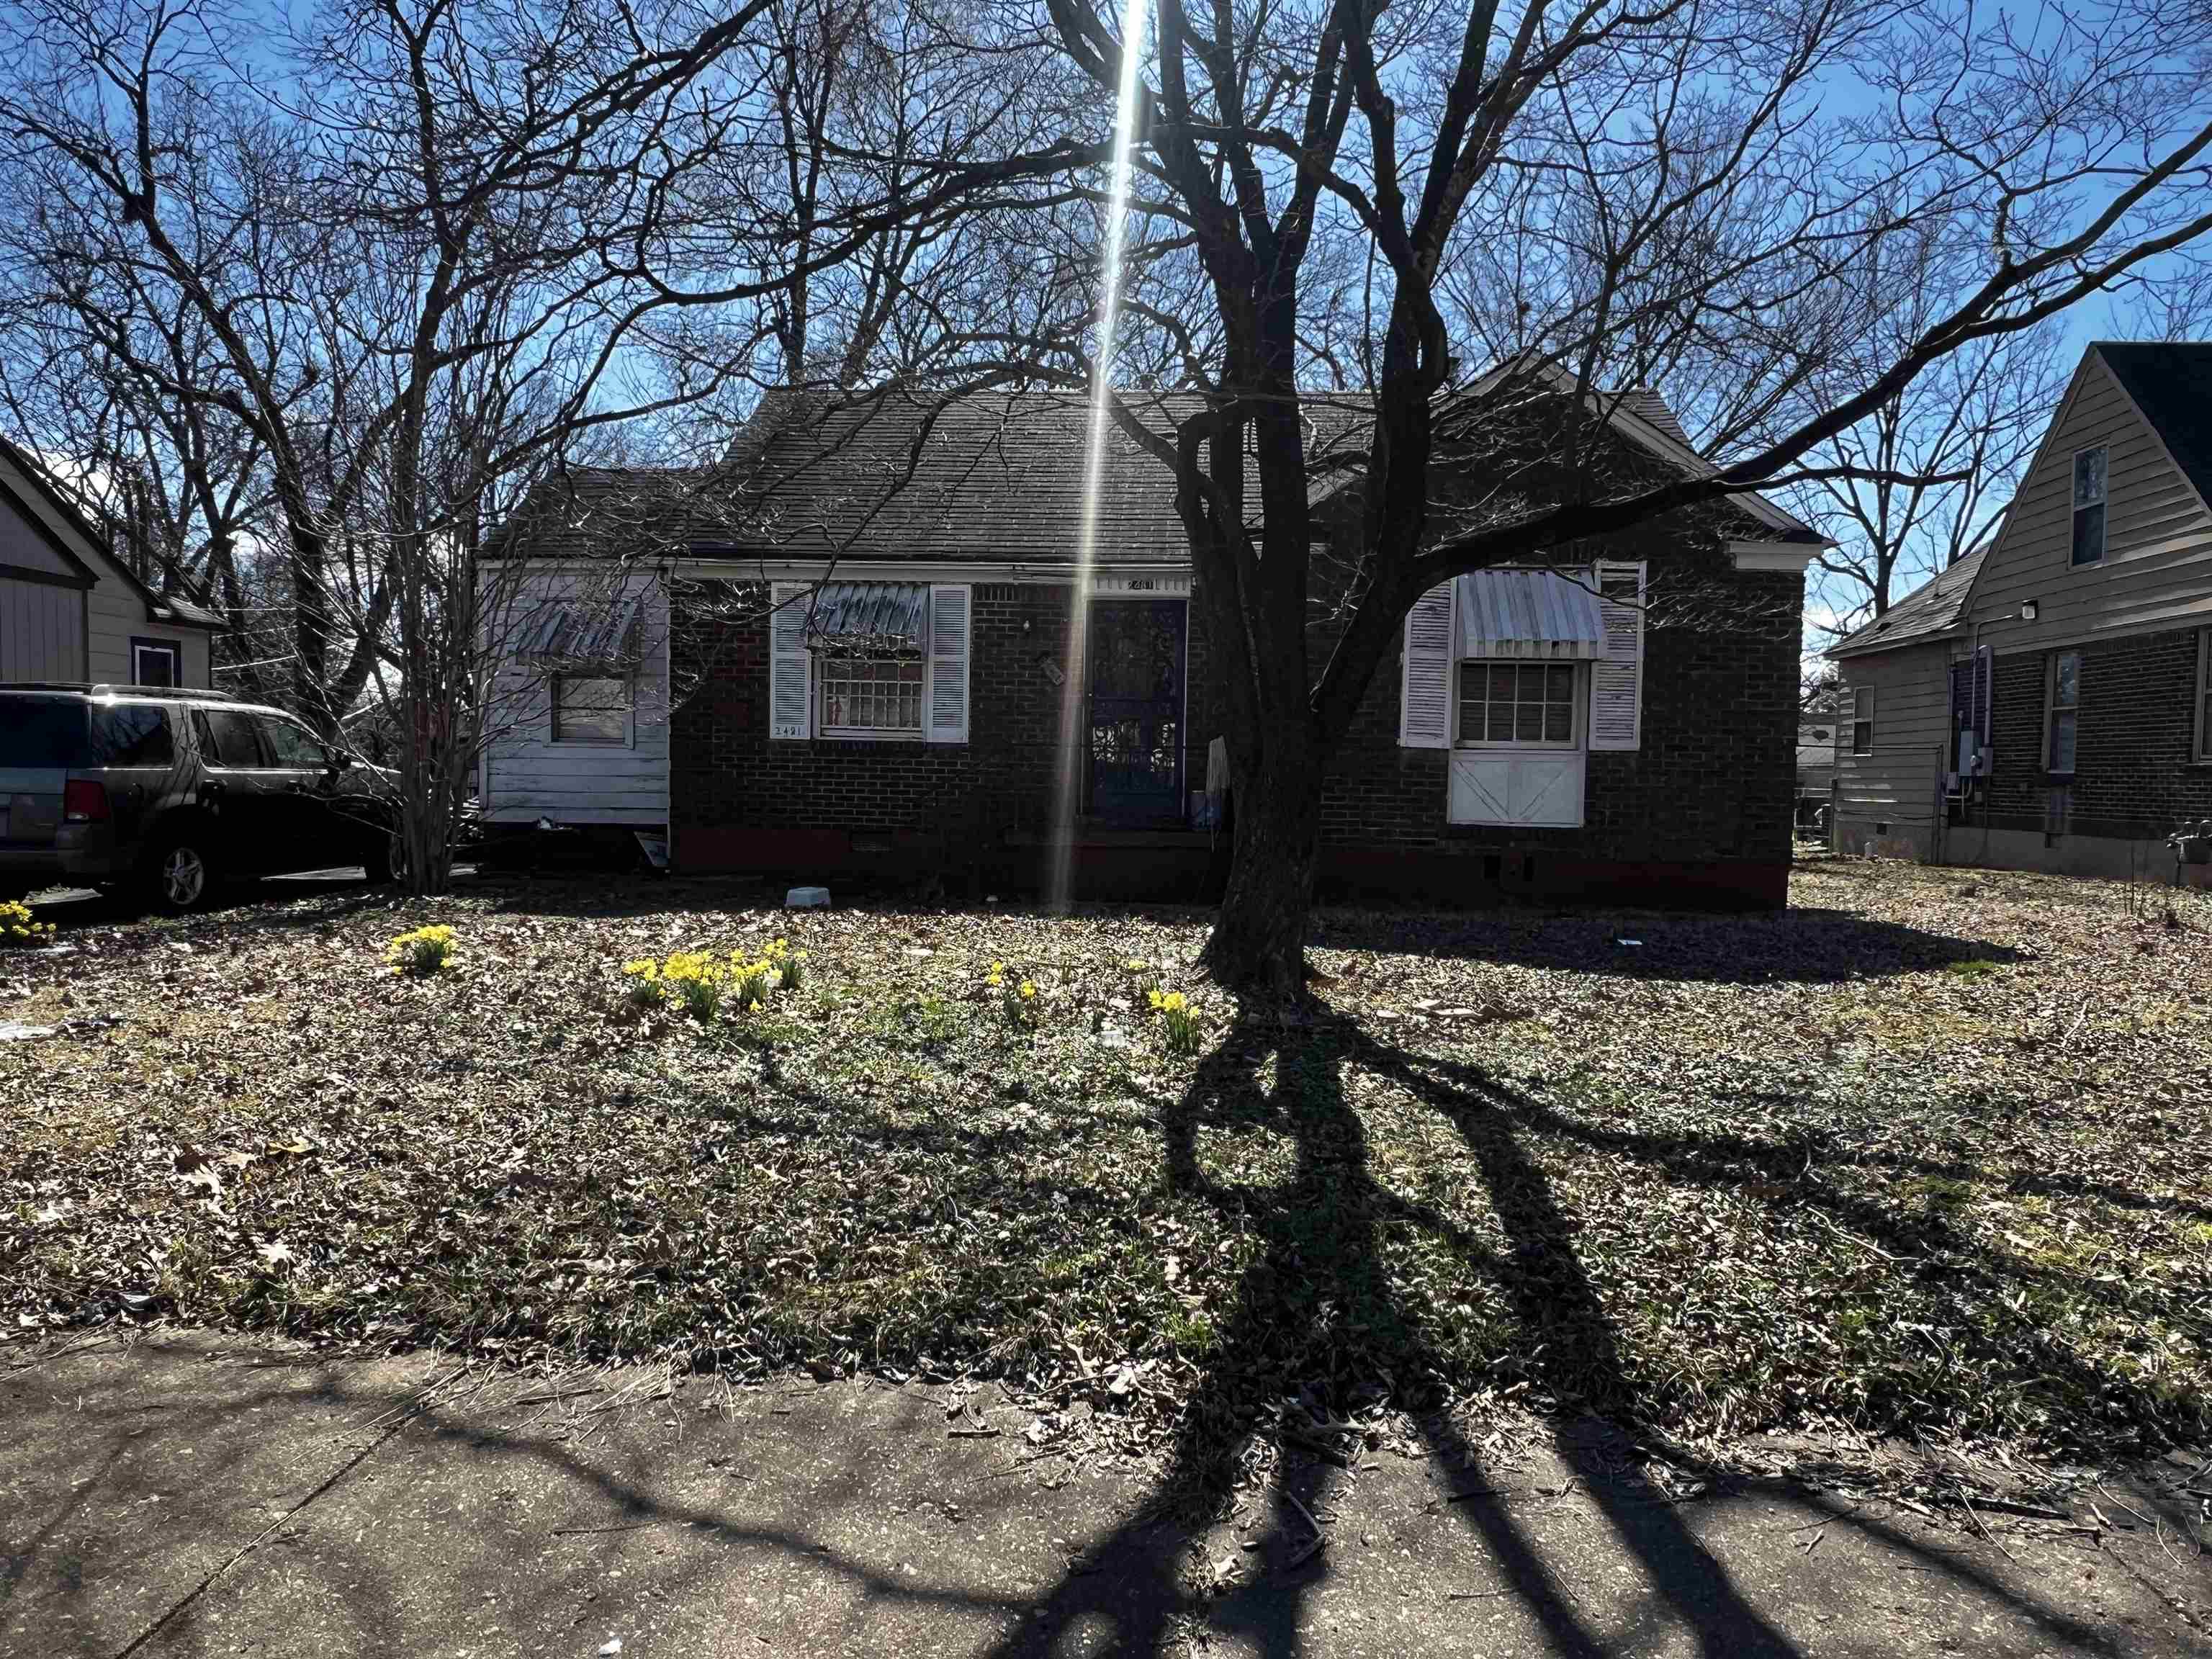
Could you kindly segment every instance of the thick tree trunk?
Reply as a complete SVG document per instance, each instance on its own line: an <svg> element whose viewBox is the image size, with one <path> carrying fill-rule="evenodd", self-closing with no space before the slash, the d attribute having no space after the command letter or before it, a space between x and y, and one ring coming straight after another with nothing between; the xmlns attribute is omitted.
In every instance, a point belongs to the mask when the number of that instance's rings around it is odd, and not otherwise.
<svg viewBox="0 0 2212 1659"><path fill-rule="evenodd" d="M1272 752L1252 777L1239 781L1234 796L1233 855L1229 880L1202 961L1216 981L1226 987L1289 999L1304 995L1304 947L1316 865L1319 814L1319 757L1287 763L1288 757Z"/></svg>

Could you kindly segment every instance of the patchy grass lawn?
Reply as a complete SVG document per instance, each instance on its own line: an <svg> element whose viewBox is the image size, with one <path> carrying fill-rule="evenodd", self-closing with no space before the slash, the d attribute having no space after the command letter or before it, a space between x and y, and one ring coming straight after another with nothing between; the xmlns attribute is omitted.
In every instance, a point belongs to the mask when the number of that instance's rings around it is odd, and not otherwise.
<svg viewBox="0 0 2212 1659"><path fill-rule="evenodd" d="M1509 913L1449 919L1330 913L1322 925L1324 1012L1294 1027L1235 1009L1195 981L1199 914L724 913L709 886L481 890L428 905L331 898L76 935L73 957L0 956L0 1018L77 1022L47 1041L0 1043L0 1318L27 1329L144 1316L383 1344L450 1342L516 1357L663 1356L736 1371L782 1367L1010 1376L1192 1438L1242 1427L1300 1388L1323 1407L1493 1399L1614 1414L1689 1437L1826 1424L1984 1436L2093 1456L2203 1429L2212 1371L2212 910L2132 916L2119 887L1875 863L1803 867L1789 914L1752 918ZM805 984L714 1025L631 1008L623 963L691 948L757 951L778 935L807 953ZM456 965L417 980L385 964L391 938L427 922L457 930ZM1196 1054L1175 1054L1145 991L1190 991L1203 1030Z"/></svg>

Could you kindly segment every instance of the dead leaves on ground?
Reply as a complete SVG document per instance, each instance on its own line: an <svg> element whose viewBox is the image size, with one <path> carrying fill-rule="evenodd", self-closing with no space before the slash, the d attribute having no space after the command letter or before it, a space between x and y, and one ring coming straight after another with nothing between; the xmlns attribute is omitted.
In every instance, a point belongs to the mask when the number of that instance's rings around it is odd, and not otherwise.
<svg viewBox="0 0 2212 1659"><path fill-rule="evenodd" d="M1328 1013L1304 1024L1235 1017L1195 981L1200 915L723 911L710 886L521 899L490 888L422 907L321 901L82 936L76 957L26 966L0 1016L123 1015L0 1050L0 1299L33 1328L144 1312L380 1345L439 1340L510 1355L661 1356L727 1370L994 1373L1143 1426L1191 1410L1249 1425L1304 1389L1322 1411L1485 1398L1641 1419L1692 1435L1820 1422L2006 1436L2081 1452L2202 1425L2211 1367L2201 1287L2212 1275L2212 908L2180 930L2131 920L2120 889L2046 879L1825 863L1801 871L1786 915L1327 915L1316 945ZM811 954L803 993L714 1030L623 1008L619 963L692 946L728 951L781 935ZM1131 989L1132 959L1166 987L1199 992L1210 1035L1197 1060L1167 1054ZM460 931L470 974L414 982L380 969L392 933L434 919ZM981 985L994 960L1042 988L1038 1028L1012 1024Z"/></svg>

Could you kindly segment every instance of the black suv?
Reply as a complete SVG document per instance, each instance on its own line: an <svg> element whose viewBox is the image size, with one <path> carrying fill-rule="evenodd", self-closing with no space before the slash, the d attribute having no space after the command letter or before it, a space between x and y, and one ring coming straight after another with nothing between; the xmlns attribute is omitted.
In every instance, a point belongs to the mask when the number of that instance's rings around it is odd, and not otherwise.
<svg viewBox="0 0 2212 1659"><path fill-rule="evenodd" d="M393 880L402 871L391 775L329 748L290 714L215 693L131 686L0 683L0 899L55 884L137 887L150 902L175 912L203 904L223 879L362 863L372 882Z"/></svg>

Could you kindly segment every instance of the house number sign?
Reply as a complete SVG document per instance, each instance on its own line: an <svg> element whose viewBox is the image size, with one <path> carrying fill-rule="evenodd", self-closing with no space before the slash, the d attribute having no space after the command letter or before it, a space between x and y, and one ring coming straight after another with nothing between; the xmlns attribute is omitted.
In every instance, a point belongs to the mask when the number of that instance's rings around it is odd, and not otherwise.
<svg viewBox="0 0 2212 1659"><path fill-rule="evenodd" d="M1098 574L1092 578L1091 592L1096 594L1154 595L1180 598L1189 593L1190 583L1188 576L1164 576L1144 574Z"/></svg>

